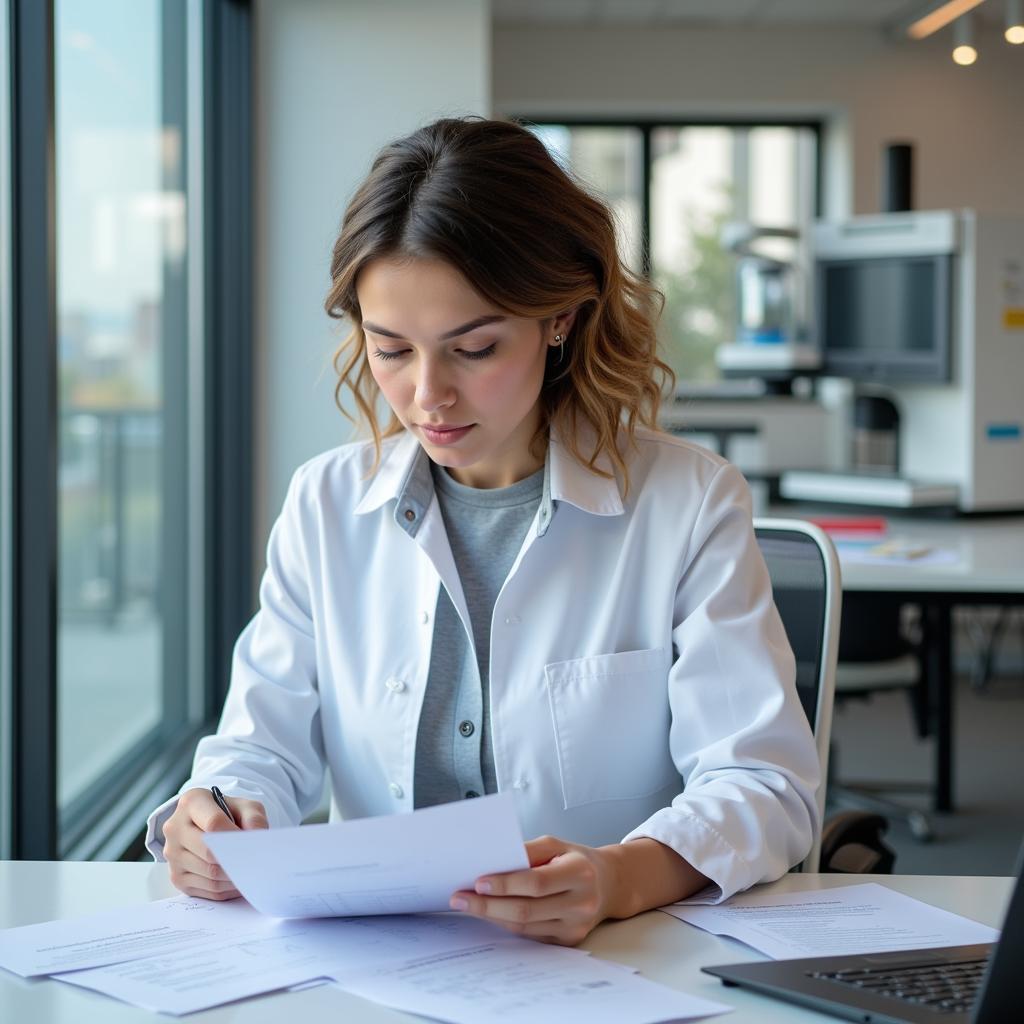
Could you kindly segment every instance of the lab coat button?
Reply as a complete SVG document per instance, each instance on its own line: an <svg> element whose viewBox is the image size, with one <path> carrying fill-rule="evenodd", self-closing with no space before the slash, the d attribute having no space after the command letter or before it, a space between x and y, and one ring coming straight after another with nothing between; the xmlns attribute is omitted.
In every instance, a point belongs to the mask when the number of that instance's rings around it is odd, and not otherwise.
<svg viewBox="0 0 1024 1024"><path fill-rule="evenodd" d="M404 793L402 786L397 783L393 782L389 784L389 790L392 796L397 799L401 799L403 797Z"/></svg>
<svg viewBox="0 0 1024 1024"><path fill-rule="evenodd" d="M460 723L458 728L461 735L467 738L473 735L475 728L473 723L469 720L465 720Z"/></svg>
<svg viewBox="0 0 1024 1024"><path fill-rule="evenodd" d="M520 777L514 781L513 785L513 789L520 791L525 790L528 786L528 781L525 777Z"/></svg>
<svg viewBox="0 0 1024 1024"><path fill-rule="evenodd" d="M422 624L427 624L429 621L429 613L425 610L420 613L420 620Z"/></svg>
<svg viewBox="0 0 1024 1024"><path fill-rule="evenodd" d="M387 680L386 685L389 691L396 693L402 693L406 688L406 683L398 679L392 678Z"/></svg>

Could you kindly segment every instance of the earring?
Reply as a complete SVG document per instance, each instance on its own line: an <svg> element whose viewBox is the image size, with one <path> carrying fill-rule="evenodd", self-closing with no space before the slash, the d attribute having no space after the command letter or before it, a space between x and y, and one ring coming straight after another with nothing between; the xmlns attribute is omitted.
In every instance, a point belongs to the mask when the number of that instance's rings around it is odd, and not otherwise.
<svg viewBox="0 0 1024 1024"><path fill-rule="evenodd" d="M558 345L559 350L558 361L560 363L562 362L564 354L564 349L565 335L559 334L554 336L554 340Z"/></svg>

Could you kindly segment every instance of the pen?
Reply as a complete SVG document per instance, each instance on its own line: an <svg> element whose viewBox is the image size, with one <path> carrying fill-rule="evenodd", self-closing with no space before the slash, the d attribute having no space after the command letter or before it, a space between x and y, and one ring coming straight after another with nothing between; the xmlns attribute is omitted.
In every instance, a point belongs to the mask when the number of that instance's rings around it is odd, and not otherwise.
<svg viewBox="0 0 1024 1024"><path fill-rule="evenodd" d="M237 823L220 789L216 786L211 786L211 792L218 806L233 824L237 827Z"/></svg>

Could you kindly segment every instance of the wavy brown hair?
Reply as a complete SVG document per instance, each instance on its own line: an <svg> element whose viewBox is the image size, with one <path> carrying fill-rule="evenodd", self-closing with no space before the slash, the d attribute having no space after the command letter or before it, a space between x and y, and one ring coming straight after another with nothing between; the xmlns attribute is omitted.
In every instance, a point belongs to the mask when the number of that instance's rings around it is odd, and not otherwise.
<svg viewBox="0 0 1024 1024"><path fill-rule="evenodd" d="M342 387L351 390L361 419L370 427L379 463L381 440L403 429L395 415L382 431L374 411L378 390L370 370L356 289L357 274L371 261L380 258L440 258L456 268L482 297L510 315L544 321L574 308L578 311L562 351L550 350L541 395L541 426L535 441L545 438L551 424L557 424L572 455L596 474L610 476L595 465L603 454L629 485L621 441L634 442L637 425L655 428L663 389L675 381L671 368L658 357L655 324L664 304L662 294L623 265L618 255L612 216L607 206L559 166L536 135L515 122L469 117L441 119L385 146L347 207L331 259L331 287L324 306L332 318L350 317L354 328L335 354L336 400L343 413L354 421L340 401ZM590 424L596 439L593 451L580 450L580 421Z"/></svg>

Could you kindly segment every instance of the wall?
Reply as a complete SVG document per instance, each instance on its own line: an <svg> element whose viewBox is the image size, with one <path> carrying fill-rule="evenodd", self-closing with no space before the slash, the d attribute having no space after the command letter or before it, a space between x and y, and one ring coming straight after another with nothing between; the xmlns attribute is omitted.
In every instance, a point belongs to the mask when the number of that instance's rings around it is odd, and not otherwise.
<svg viewBox="0 0 1024 1024"><path fill-rule="evenodd" d="M255 564L262 571L266 538L294 468L313 455L352 438L352 428L334 405L333 350L346 332L324 314L323 303L329 284L329 254L347 202L381 145L440 115L490 112L490 24L487 0L256 0L255 94L256 168L256 295Z"/></svg>
<svg viewBox="0 0 1024 1024"><path fill-rule="evenodd" d="M991 211L1024 213L1024 115L1024 47L1010 47L994 32L979 33L980 60L971 68L959 68L950 60L948 32L918 43L896 41L873 29L792 27L770 28L591 27L511 25L497 28L493 34L494 108L505 113L685 116L689 114L812 114L828 118L826 211L837 216L878 210L880 151L886 141L909 140L916 142L918 208L976 205Z"/></svg>

